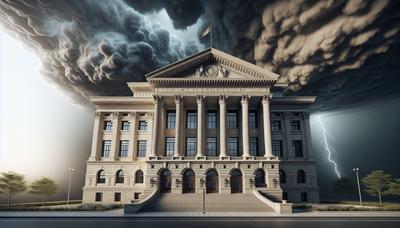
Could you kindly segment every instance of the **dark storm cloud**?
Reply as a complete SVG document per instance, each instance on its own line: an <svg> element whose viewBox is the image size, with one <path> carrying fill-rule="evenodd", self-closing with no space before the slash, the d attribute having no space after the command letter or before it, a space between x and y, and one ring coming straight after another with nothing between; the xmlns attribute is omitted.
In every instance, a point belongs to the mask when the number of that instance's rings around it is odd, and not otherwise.
<svg viewBox="0 0 400 228"><path fill-rule="evenodd" d="M0 21L4 27L37 51L43 62L42 72L48 80L63 88L68 92L82 98L93 95L129 94L125 81L144 81L143 75L157 68L178 60L199 50L192 42L184 43L171 36L169 32L156 23L147 21L141 14L124 2L115 0L105 1L88 0L84 1L46 1L10 0L0 2Z"/></svg>
<svg viewBox="0 0 400 228"><path fill-rule="evenodd" d="M0 1L0 19L3 25L28 44L36 48L43 61L43 72L49 80L75 94L86 96L92 94L104 95L111 94L129 94L124 81L141 81L145 73L194 53L198 47L192 42L183 42L170 36L168 31L153 22L146 21L143 14L159 11L165 9L176 29L184 29L200 20L204 21L203 28L213 24L213 46L265 68L281 75L279 81L289 83L288 93L319 95L318 108L326 111L357 103L399 95L400 87L399 77L400 3L394 0L328 0L324 1L292 0L269 1L259 0L221 0L217 1L197 0L162 0L148 1L144 0L108 1L11 1Z"/></svg>

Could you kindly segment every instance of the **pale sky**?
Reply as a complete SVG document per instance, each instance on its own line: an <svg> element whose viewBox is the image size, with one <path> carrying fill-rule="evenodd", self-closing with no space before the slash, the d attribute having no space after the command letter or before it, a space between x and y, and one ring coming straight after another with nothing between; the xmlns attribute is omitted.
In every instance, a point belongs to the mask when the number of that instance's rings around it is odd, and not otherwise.
<svg viewBox="0 0 400 228"><path fill-rule="evenodd" d="M0 172L7 171L15 171L23 174L30 180L44 176L48 176L54 179L62 185L66 180L68 167L74 167L79 172L84 172L84 165L90 150L92 127L92 110L73 103L59 91L39 75L40 62L39 58L19 41L2 31L0 26ZM75 163L78 159L82 160L79 164ZM84 177L76 177L81 179Z"/></svg>

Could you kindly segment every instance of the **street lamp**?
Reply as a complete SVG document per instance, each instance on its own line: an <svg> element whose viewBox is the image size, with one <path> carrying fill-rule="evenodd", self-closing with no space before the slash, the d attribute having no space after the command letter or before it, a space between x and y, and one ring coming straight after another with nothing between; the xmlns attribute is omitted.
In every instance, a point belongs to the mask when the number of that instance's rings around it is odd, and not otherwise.
<svg viewBox="0 0 400 228"><path fill-rule="evenodd" d="M71 177L74 170L75 172L75 169L71 168L69 168L68 171L69 180L68 187L67 203L67 205L69 205L70 195L71 181Z"/></svg>
<svg viewBox="0 0 400 228"><path fill-rule="evenodd" d="M358 188L359 196L360 206L362 206L362 199L360 186L359 177L358 172L359 174L359 168L353 168L353 170L356 174Z"/></svg>

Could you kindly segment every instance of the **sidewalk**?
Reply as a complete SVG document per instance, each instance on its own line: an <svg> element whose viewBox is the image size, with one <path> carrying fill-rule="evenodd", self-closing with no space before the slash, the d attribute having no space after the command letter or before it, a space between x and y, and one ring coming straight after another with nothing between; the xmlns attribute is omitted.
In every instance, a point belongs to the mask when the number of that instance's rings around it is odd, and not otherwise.
<svg viewBox="0 0 400 228"><path fill-rule="evenodd" d="M122 218L191 218L195 217L224 218L336 218L340 217L345 218L374 218L372 217L383 218L387 217L400 219L400 212L347 212L306 212L287 214L278 214L271 212L207 212L204 214L201 212L151 212L123 215L123 209L117 209L119 210L105 211L51 211L53 212L45 211L20 212L16 211L0 211L0 218L9 218L52 217L67 217L88 218L99 217L110 218L115 217Z"/></svg>

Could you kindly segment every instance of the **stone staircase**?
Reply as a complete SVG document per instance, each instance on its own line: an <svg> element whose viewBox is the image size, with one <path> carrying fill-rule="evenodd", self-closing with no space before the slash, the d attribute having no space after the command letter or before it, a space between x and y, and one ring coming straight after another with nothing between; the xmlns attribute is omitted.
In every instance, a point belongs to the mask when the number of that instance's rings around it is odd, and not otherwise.
<svg viewBox="0 0 400 228"><path fill-rule="evenodd" d="M206 194L206 212L211 212L273 212L273 209L258 199L255 195L250 193L246 194L221 194L215 193L213 194ZM169 193L165 194L159 194L147 205L140 210L140 212L201 212L203 207L203 195L198 193L180 194Z"/></svg>

